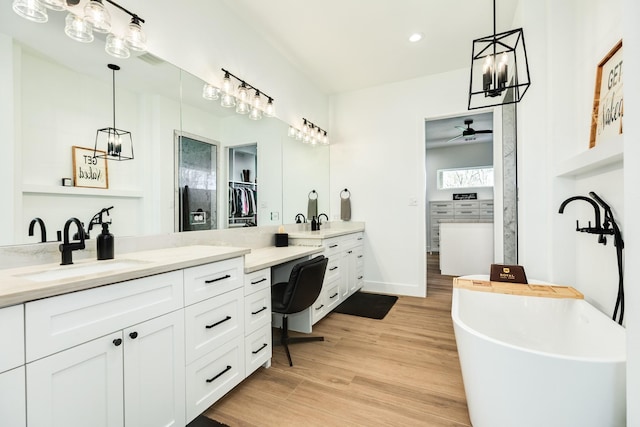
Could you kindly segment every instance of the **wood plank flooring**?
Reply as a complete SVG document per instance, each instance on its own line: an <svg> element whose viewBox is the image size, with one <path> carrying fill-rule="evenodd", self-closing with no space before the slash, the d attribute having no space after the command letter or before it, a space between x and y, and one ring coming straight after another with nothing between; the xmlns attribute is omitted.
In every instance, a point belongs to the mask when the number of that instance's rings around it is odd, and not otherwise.
<svg viewBox="0 0 640 427"><path fill-rule="evenodd" d="M289 367L282 347L274 347L272 367L268 369L261 368L208 410L206 416L232 426L470 426L450 313L452 276L440 276L437 254L428 256L428 298L401 297L382 321L335 313L330 314L314 326L313 334L325 336L325 341L298 344L290 346L294 367Z"/></svg>

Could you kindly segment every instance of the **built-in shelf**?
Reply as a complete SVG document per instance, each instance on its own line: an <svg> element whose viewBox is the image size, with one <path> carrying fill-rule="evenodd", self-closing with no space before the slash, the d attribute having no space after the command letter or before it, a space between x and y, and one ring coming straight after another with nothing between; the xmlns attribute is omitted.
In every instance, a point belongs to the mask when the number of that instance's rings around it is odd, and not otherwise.
<svg viewBox="0 0 640 427"><path fill-rule="evenodd" d="M601 168L618 163L622 166L623 158L623 144L617 141L615 142L603 143L585 151L560 163L556 170L556 176L561 177L574 177L593 172Z"/></svg>
<svg viewBox="0 0 640 427"><path fill-rule="evenodd" d="M57 186L33 185L26 184L23 185L22 194L32 194L30 195L41 194L57 195L80 196L107 197L118 198L143 198L143 191L127 190L99 189L94 188L74 187Z"/></svg>

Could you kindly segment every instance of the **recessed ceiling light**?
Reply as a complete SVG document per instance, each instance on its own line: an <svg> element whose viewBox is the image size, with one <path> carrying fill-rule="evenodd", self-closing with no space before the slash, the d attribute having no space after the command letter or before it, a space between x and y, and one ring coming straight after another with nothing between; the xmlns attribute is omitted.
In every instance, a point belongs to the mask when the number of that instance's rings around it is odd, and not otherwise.
<svg viewBox="0 0 640 427"><path fill-rule="evenodd" d="M411 42L417 42L421 40L424 36L424 34L422 33L414 33L410 35L409 40Z"/></svg>

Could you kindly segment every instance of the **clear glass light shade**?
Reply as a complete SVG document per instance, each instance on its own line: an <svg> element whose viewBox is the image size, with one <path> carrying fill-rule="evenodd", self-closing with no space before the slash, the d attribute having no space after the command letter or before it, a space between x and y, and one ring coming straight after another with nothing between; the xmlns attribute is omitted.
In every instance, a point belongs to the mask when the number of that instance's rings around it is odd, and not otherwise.
<svg viewBox="0 0 640 427"><path fill-rule="evenodd" d="M14 0L12 5L13 11L20 16L33 22L44 23L48 21L48 17L46 9L40 1L36 0Z"/></svg>
<svg viewBox="0 0 640 427"><path fill-rule="evenodd" d="M220 95L220 90L216 87L210 84L206 83L205 82L203 89L202 95L204 99L209 100L215 100L219 99Z"/></svg>
<svg viewBox="0 0 640 427"><path fill-rule="evenodd" d="M264 110L264 115L267 117L274 117L275 115L275 110L273 102L272 98L271 100L270 98Z"/></svg>
<svg viewBox="0 0 640 427"><path fill-rule="evenodd" d="M329 143L329 139L327 133L325 132L321 140L322 144L328 145Z"/></svg>
<svg viewBox="0 0 640 427"><path fill-rule="evenodd" d="M252 105L251 110L249 116L250 119L253 120L258 120L262 119L262 110L253 106Z"/></svg>
<svg viewBox="0 0 640 427"><path fill-rule="evenodd" d="M296 137L297 133L297 129L294 127L290 125L288 129L288 136L294 138Z"/></svg>
<svg viewBox="0 0 640 427"><path fill-rule="evenodd" d="M138 52L145 52L147 49L147 38L138 21L134 18L129 25L127 34L125 38L128 47L132 50Z"/></svg>
<svg viewBox="0 0 640 427"><path fill-rule="evenodd" d="M229 76L228 75L223 78L222 88L220 89L227 94L231 94L232 93L232 89L233 87Z"/></svg>
<svg viewBox="0 0 640 427"><path fill-rule="evenodd" d="M299 141L304 139L304 135L302 131L303 130L297 130L297 132L295 138Z"/></svg>
<svg viewBox="0 0 640 427"><path fill-rule="evenodd" d="M84 10L85 18L93 27L94 32L107 33L111 30L111 18L109 12L102 3L101 0L90 0L85 6Z"/></svg>
<svg viewBox="0 0 640 427"><path fill-rule="evenodd" d="M87 22L83 19L69 12L65 19L65 34L74 40L85 43L91 43L94 39L91 24Z"/></svg>
<svg viewBox="0 0 640 427"><path fill-rule="evenodd" d="M259 91L256 91L253 98L252 99L252 106L253 108L262 109L262 100Z"/></svg>
<svg viewBox="0 0 640 427"><path fill-rule="evenodd" d="M246 102L242 101L239 98L236 105L236 113L241 114L245 114L249 113L250 109L250 105Z"/></svg>
<svg viewBox="0 0 640 427"><path fill-rule="evenodd" d="M45 7L51 10L57 11L61 11L65 9L65 2L62 0L39 0Z"/></svg>
<svg viewBox="0 0 640 427"><path fill-rule="evenodd" d="M237 92L237 96L236 96L239 103L248 103L249 99L248 91L247 90L246 86L243 82L238 88Z"/></svg>
<svg viewBox="0 0 640 427"><path fill-rule="evenodd" d="M117 58L125 59L130 56L130 52L123 38L117 36L113 34L109 34L107 37L105 47L105 51L110 55Z"/></svg>
<svg viewBox="0 0 640 427"><path fill-rule="evenodd" d="M235 106L236 105L236 101L234 96L230 94L225 92L222 97L221 100L221 106L226 108L230 108Z"/></svg>

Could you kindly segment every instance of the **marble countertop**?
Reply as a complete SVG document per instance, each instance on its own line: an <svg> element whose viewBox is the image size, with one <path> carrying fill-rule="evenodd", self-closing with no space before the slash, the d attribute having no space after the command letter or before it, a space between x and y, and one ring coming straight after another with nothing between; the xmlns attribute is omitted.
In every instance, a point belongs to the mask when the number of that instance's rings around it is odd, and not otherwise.
<svg viewBox="0 0 640 427"><path fill-rule="evenodd" d="M93 260L80 260L71 265L48 264L2 270L0 270L0 308L33 300L91 288L186 268L245 255L249 253L251 249L244 248L219 246L194 245L130 253L119 256L112 260L99 261Z"/></svg>
<svg viewBox="0 0 640 427"><path fill-rule="evenodd" d="M269 247L254 249L249 254L245 255L245 262L244 269L245 273L251 273L259 270L306 256L316 254L323 252L324 248L320 246L288 246L286 247Z"/></svg>
<svg viewBox="0 0 640 427"><path fill-rule="evenodd" d="M364 222L344 222L333 224L326 228L322 228L318 231L302 230L303 229L295 230L287 230L290 239L317 239L319 240L364 231ZM301 223L298 228L303 228ZM309 224L303 224L309 227Z"/></svg>

